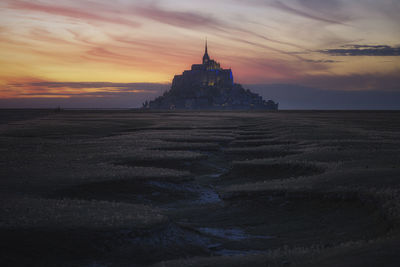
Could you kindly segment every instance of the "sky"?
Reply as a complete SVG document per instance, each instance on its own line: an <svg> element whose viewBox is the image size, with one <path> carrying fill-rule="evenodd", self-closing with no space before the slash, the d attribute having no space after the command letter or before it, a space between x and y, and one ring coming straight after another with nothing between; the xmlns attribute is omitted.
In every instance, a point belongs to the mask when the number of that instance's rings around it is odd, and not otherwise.
<svg viewBox="0 0 400 267"><path fill-rule="evenodd" d="M335 92L341 92L344 98L348 95L363 95L370 103L372 99L382 99L377 108L385 109L385 100L397 96L400 104L400 1L394 0L214 0L156 0L152 1L118 0L111 1L95 0L42 1L29 0L0 0L0 107L52 107L60 105L67 107L101 107L114 108L138 107L144 100L154 98L169 88L174 75L190 68L191 64L200 63L204 50L204 42L207 37L210 57L220 62L223 68L232 68L236 82L249 86L266 98L272 93L283 103L294 96L304 94L304 87L311 92L316 90L328 99ZM321 97L314 99L315 94L310 93L303 108L313 108L313 101L321 101ZM296 108L296 105L287 104L285 108ZM281 93L275 94L280 87Z"/></svg>

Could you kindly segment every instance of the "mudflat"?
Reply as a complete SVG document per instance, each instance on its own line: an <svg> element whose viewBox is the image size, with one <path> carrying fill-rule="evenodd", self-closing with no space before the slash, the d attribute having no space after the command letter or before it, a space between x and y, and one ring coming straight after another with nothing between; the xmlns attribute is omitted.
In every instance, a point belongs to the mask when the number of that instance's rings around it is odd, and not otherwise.
<svg viewBox="0 0 400 267"><path fill-rule="evenodd" d="M319 111L239 112L230 111L206 112L144 112L127 110L0 110L0 266L377 266L397 266L400 247L400 111Z"/></svg>

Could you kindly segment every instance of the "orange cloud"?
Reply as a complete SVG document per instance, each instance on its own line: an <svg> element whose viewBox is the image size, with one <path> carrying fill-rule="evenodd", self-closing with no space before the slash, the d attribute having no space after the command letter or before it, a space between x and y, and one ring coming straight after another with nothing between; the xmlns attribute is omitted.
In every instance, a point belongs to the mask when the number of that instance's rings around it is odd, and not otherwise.
<svg viewBox="0 0 400 267"><path fill-rule="evenodd" d="M358 5L352 0L352 5L339 1L297 0L293 2L251 0L241 1L224 0L205 3L193 1L160 0L149 4L137 1L73 0L53 1L4 0L0 4L2 16L0 30L0 98L38 96L56 97L58 93L70 98L72 94L105 95L116 94L115 85L100 88L76 87L65 82L76 82L80 84L90 81L120 83L145 82L171 82L174 75L201 61L204 36L208 35L210 56L227 68L232 68L236 81L240 83L300 83L331 90L341 88L364 88L392 87L386 82L389 74L399 70L399 57L387 56L383 59L379 56L360 56L360 45L383 46L392 48L387 55L398 54L398 25L393 23L393 16L383 18L380 13L375 17L371 6L363 22L351 21L356 27L344 26L353 15L362 16L360 12L348 8ZM381 6L397 15L396 6L385 3L373 4L373 7ZM38 85L41 79L45 82L60 80L65 86L53 86ZM142 95L141 88L133 88L131 94ZM40 77L35 86L35 80L25 77ZM327 6L331 12L325 15Z"/></svg>
<svg viewBox="0 0 400 267"><path fill-rule="evenodd" d="M144 94L153 94L157 93L161 90L164 90L170 85L166 84L138 83L121 83L99 82L55 82L27 77L20 77L17 82L11 78L6 86L8 87L2 90L4 95L0 98L35 98L39 97L54 98L64 97L62 98L81 97L114 97L123 94ZM8 80L6 78L1 80Z"/></svg>

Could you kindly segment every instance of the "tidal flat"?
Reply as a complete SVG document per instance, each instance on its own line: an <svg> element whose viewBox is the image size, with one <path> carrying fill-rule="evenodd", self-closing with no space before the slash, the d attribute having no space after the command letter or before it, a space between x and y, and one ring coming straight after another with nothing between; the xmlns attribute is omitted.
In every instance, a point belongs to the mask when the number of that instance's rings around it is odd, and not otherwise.
<svg viewBox="0 0 400 267"><path fill-rule="evenodd" d="M400 248L400 111L233 111L143 112L134 110L0 110L0 266L270 266L398 266Z"/></svg>

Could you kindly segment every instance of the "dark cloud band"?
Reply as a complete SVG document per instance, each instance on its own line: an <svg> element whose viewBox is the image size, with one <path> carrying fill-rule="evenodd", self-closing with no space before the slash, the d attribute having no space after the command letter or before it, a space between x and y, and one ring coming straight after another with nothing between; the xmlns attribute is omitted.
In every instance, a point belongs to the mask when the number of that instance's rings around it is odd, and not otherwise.
<svg viewBox="0 0 400 267"><path fill-rule="evenodd" d="M348 46L343 46L343 48L337 49L333 49L319 50L318 52L325 54L328 54L334 56L400 56L400 47L393 47L386 45L346 45Z"/></svg>

